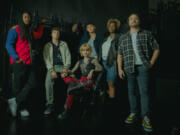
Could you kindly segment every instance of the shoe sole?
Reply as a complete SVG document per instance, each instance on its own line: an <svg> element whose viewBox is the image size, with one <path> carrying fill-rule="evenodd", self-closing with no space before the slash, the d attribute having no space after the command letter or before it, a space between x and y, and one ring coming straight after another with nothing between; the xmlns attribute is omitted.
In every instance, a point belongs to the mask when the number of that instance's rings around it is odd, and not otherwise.
<svg viewBox="0 0 180 135"><path fill-rule="evenodd" d="M143 125L143 130L146 132L150 133L154 131L151 129L146 128L143 124L142 127Z"/></svg>
<svg viewBox="0 0 180 135"><path fill-rule="evenodd" d="M124 121L125 124L133 124L137 122L138 121L137 117L133 122L130 122L127 120Z"/></svg>

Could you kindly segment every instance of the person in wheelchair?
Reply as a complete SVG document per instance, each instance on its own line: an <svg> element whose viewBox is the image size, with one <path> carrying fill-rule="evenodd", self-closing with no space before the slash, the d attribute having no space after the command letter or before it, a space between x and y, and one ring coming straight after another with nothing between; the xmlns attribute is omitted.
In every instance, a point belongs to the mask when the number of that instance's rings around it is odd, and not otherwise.
<svg viewBox="0 0 180 135"><path fill-rule="evenodd" d="M94 76L95 72L99 72L103 71L103 67L99 64L98 60L95 58L90 57L91 55L92 50L91 46L86 43L80 47L80 54L84 57L78 61L75 65L73 69L68 71L67 69L62 70L61 75L61 76L67 85L68 83L67 96L64 112L63 113L58 115L58 118L61 119L65 119L70 116L71 111L74 98L76 92L79 91L92 90L95 83L94 80ZM80 77L79 81L76 77L70 76L73 74L78 71L78 68L80 71Z"/></svg>

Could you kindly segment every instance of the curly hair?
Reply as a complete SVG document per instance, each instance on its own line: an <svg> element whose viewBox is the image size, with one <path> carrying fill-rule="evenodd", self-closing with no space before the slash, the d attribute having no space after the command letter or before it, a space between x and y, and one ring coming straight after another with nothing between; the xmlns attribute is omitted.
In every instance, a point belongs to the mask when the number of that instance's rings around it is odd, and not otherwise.
<svg viewBox="0 0 180 135"><path fill-rule="evenodd" d="M114 18L110 18L107 22L107 29L111 23L114 23L116 25L116 29L119 29L121 24L121 23L118 19Z"/></svg>

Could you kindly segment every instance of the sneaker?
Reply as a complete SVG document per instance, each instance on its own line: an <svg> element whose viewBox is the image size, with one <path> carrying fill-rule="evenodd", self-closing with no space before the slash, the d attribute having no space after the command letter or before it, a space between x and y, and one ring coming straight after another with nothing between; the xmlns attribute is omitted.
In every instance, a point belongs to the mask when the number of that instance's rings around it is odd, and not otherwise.
<svg viewBox="0 0 180 135"><path fill-rule="evenodd" d="M45 112L44 110L44 115L49 115L54 111L54 107L51 103L50 105L47 105Z"/></svg>
<svg viewBox="0 0 180 135"><path fill-rule="evenodd" d="M17 105L16 98L12 98L8 100L9 109L12 116L15 117L17 116Z"/></svg>
<svg viewBox="0 0 180 135"><path fill-rule="evenodd" d="M126 118L125 123L128 124L132 124L136 122L137 120L137 114L133 113L129 113L131 114Z"/></svg>
<svg viewBox="0 0 180 135"><path fill-rule="evenodd" d="M27 109L22 109L24 110L20 110L20 116L23 117L29 117L30 115Z"/></svg>
<svg viewBox="0 0 180 135"><path fill-rule="evenodd" d="M152 126L150 120L146 115L143 119L142 124L144 131L148 132L152 132Z"/></svg>
<svg viewBox="0 0 180 135"><path fill-rule="evenodd" d="M65 109L62 113L58 115L58 119L64 120L68 118L69 118L69 117L71 113L72 112L68 109Z"/></svg>

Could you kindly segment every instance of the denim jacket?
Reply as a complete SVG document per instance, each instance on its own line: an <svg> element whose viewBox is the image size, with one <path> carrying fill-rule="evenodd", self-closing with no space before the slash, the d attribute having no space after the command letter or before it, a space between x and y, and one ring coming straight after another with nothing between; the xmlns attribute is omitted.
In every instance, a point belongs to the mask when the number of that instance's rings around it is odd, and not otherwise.
<svg viewBox="0 0 180 135"><path fill-rule="evenodd" d="M98 56L98 60L99 58L100 54L99 56L100 49L101 43L102 45L102 40L101 36L97 35L96 36L96 37L94 41L94 45L96 53ZM83 44L88 42L90 38L90 36L88 32L86 31L85 31L82 37L80 42L80 46Z"/></svg>

